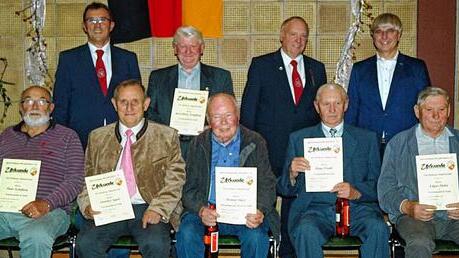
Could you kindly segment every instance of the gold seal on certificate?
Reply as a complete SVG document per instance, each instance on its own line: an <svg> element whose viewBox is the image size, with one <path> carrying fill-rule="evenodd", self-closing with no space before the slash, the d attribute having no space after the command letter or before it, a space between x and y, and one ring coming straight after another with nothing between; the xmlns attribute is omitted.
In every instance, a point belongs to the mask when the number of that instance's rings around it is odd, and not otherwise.
<svg viewBox="0 0 459 258"><path fill-rule="evenodd" d="M0 212L12 212L19 213L23 206L36 199L36 195L40 171L41 161L37 160L7 159L3 159L0 177Z"/></svg>
<svg viewBox="0 0 459 258"><path fill-rule="evenodd" d="M203 131L208 97L208 91L203 91L184 89L176 88L175 91L173 104L171 113L170 126L178 130L178 133L182 135L197 135Z"/></svg>
<svg viewBox="0 0 459 258"><path fill-rule="evenodd" d="M94 215L94 221L96 226L98 226L134 218L134 214L127 187L123 171L121 170L116 170L116 171L85 177L85 181L92 209L93 210L101 213Z"/></svg>
<svg viewBox="0 0 459 258"><path fill-rule="evenodd" d="M332 138L304 138L304 158L309 161L310 168L311 169L305 172L305 187L306 192L328 192L338 183L343 182L343 156L342 137L334 137Z"/></svg>
<svg viewBox="0 0 459 258"><path fill-rule="evenodd" d="M247 214L256 214L257 206L257 167L215 167L216 209L219 216L216 221L223 223L243 225L247 223L245 218Z"/></svg>
<svg viewBox="0 0 459 258"><path fill-rule="evenodd" d="M447 210L446 205L459 202L458 175L456 153L450 153L448 154L418 155L416 158L417 173L418 187L419 203L424 204L433 205L437 207L437 210Z"/></svg>

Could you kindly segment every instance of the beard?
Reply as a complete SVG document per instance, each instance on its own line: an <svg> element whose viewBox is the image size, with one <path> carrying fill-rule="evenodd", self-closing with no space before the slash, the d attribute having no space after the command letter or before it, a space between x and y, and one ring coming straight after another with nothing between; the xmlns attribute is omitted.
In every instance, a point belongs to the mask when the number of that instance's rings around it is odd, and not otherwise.
<svg viewBox="0 0 459 258"><path fill-rule="evenodd" d="M49 123L50 119L50 113L48 112L39 111L35 110L33 110L25 113L22 118L23 118L24 123L30 127L37 127L45 125Z"/></svg>

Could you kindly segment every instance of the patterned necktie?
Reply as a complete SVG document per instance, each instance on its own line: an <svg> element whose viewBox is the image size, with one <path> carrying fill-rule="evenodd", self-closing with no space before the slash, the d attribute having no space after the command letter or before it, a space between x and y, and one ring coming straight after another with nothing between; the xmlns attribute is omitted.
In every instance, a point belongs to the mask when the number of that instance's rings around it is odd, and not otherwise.
<svg viewBox="0 0 459 258"><path fill-rule="evenodd" d="M337 130L335 128L331 128L329 131L330 134L332 138L336 137Z"/></svg>
<svg viewBox="0 0 459 258"><path fill-rule="evenodd" d="M128 129L125 134L126 134L127 139L124 148L122 156L121 164L121 168L122 168L124 173L130 197L132 197L136 192L136 183L134 174L132 158L131 153L131 146L132 144L131 137L133 134L132 130Z"/></svg>
<svg viewBox="0 0 459 258"><path fill-rule="evenodd" d="M102 57L104 53L104 51L102 50L96 50L97 55L96 66L96 73L99 81L100 87L105 97L107 94L107 84L106 71L104 63Z"/></svg>
<svg viewBox="0 0 459 258"><path fill-rule="evenodd" d="M292 66L293 67L292 72L292 84L294 89L295 101L295 105L297 105L298 107L303 91L303 87L301 79L297 69L297 62L296 60L292 60L290 63Z"/></svg>

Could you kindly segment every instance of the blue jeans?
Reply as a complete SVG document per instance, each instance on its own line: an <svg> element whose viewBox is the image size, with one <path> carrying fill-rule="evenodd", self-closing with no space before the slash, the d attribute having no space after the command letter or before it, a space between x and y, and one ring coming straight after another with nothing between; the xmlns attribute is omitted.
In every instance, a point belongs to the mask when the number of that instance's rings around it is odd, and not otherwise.
<svg viewBox="0 0 459 258"><path fill-rule="evenodd" d="M142 228L142 222L143 214L149 206L146 204L133 205L135 218L130 220L122 221L95 227L94 221L87 222L77 236L76 247L78 257L83 258L105 258L107 249L121 236L126 235L132 235L139 247L139 250L143 257L160 258L169 257L170 253L170 225L162 222L155 224L148 224L147 228Z"/></svg>
<svg viewBox="0 0 459 258"><path fill-rule="evenodd" d="M51 256L53 243L57 237L66 233L70 223L70 217L63 209L55 209L45 215L37 219L30 218L18 213L0 212L0 239L14 237L19 240L20 254L21 257L48 258Z"/></svg>
<svg viewBox="0 0 459 258"><path fill-rule="evenodd" d="M255 229L251 229L243 225L235 225L222 223L218 223L219 231L220 236L225 235L234 235L238 237L241 242L241 258L266 258L269 250L268 226L265 222ZM195 214L191 213L187 213L182 219L179 230L176 235L177 239L176 247L177 249L177 254L179 258L194 258L203 256L205 247L204 248L203 239L205 227L202 223L200 218Z"/></svg>

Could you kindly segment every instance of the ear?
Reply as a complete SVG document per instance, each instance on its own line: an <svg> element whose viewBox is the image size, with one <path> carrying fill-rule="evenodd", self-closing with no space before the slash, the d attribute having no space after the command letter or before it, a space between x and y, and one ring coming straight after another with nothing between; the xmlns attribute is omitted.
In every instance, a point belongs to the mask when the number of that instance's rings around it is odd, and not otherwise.
<svg viewBox="0 0 459 258"><path fill-rule="evenodd" d="M320 114L320 111L318 102L315 100L314 101L314 106L317 113Z"/></svg>
<svg viewBox="0 0 459 258"><path fill-rule="evenodd" d="M54 103L50 103L48 108L50 113L52 113L55 107Z"/></svg>
<svg viewBox="0 0 459 258"><path fill-rule="evenodd" d="M85 34L87 34L87 30L84 20L82 23L82 28Z"/></svg>
<svg viewBox="0 0 459 258"><path fill-rule="evenodd" d="M112 32L115 26L115 22L113 21L111 21L110 26L110 32Z"/></svg>
<svg viewBox="0 0 459 258"><path fill-rule="evenodd" d="M419 106L417 104L413 107L415 115L419 121L420 114L419 110Z"/></svg>
<svg viewBox="0 0 459 258"><path fill-rule="evenodd" d="M346 112L348 108L348 104L349 102L346 98L344 105L344 110L342 111Z"/></svg>
<svg viewBox="0 0 459 258"><path fill-rule="evenodd" d="M114 98L111 99L112 104L114 107L115 111L119 111L117 110L116 99Z"/></svg>
<svg viewBox="0 0 459 258"><path fill-rule="evenodd" d="M144 101L143 108L144 112L147 111L147 110L149 106L151 101L150 97L146 97Z"/></svg>

